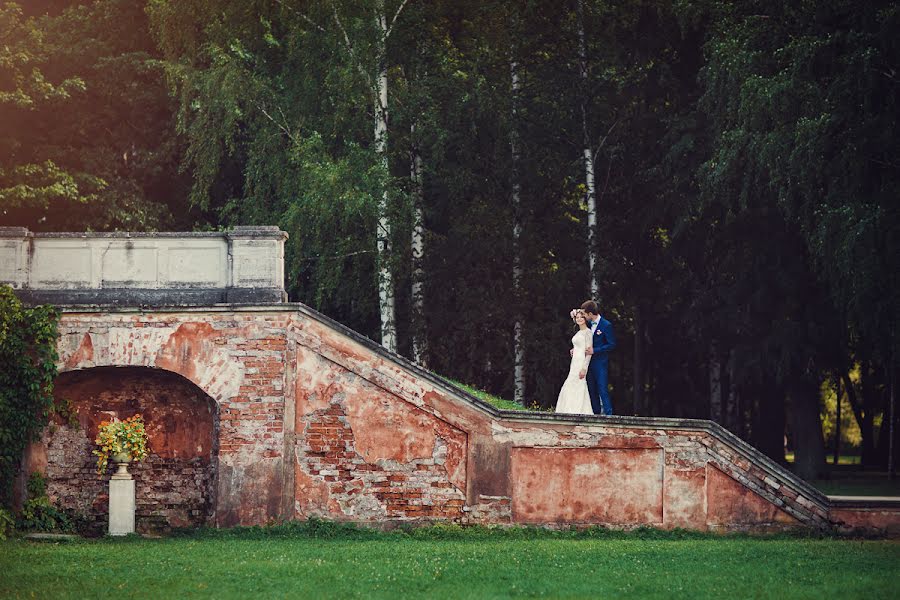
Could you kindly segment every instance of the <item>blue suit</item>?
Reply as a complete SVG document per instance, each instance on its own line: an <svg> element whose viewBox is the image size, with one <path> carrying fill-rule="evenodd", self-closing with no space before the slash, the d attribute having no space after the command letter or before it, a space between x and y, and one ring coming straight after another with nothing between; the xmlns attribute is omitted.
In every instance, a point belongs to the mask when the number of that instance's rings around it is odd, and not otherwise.
<svg viewBox="0 0 900 600"><path fill-rule="evenodd" d="M616 347L616 342L612 323L601 316L592 338L593 354L590 361L586 377L589 393L594 414L601 414L601 407L603 415L613 415L611 399L608 389L608 370L609 360L608 353Z"/></svg>

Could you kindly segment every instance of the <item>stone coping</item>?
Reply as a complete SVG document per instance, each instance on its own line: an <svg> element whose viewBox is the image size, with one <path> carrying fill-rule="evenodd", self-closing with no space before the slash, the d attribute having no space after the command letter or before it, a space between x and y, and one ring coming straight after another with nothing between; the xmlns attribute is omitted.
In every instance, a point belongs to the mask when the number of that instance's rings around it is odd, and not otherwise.
<svg viewBox="0 0 900 600"><path fill-rule="evenodd" d="M276 305L241 304L219 304L201 307L162 306L145 309L134 307L115 307L92 305L72 305L60 307L63 312L79 313L102 312L126 313L141 312L193 312L197 313L240 312L299 312L342 333L385 359L410 371L450 395L473 406L482 412L496 419L508 422L559 424L579 424L618 428L661 429L704 432L724 442L734 449L740 456L776 479L788 483L821 508L827 511L832 505L829 497L719 424L710 420L659 417L576 415L536 412L500 410L468 393L433 373L422 368L404 357L386 350L383 346L302 303L283 303Z"/></svg>
<svg viewBox="0 0 900 600"><path fill-rule="evenodd" d="M237 226L230 230L224 231L170 232L32 232L24 227L0 227L0 238L12 237L16 238L29 237L37 238L60 239L104 238L113 239L146 238L187 238L260 237L287 239L289 235L275 226Z"/></svg>
<svg viewBox="0 0 900 600"><path fill-rule="evenodd" d="M46 533L38 532L24 534L24 539L35 541L57 542L62 541L73 541L81 539L79 535L72 534Z"/></svg>
<svg viewBox="0 0 900 600"><path fill-rule="evenodd" d="M828 500L830 501L833 508L858 508L875 509L882 508L900 510L900 496L828 496Z"/></svg>
<svg viewBox="0 0 900 600"><path fill-rule="evenodd" d="M217 304L227 300L244 301L252 301L256 304L265 303L281 304L286 300L286 294L283 289L275 287L204 287L180 286L165 288L96 288L74 289L42 289L22 288L14 290L21 300L29 304L52 304L56 306L91 306L101 310L110 311L122 308L141 308L156 311L155 306L164 301L167 307L179 307L183 310ZM91 304L77 305L64 303L82 299Z"/></svg>

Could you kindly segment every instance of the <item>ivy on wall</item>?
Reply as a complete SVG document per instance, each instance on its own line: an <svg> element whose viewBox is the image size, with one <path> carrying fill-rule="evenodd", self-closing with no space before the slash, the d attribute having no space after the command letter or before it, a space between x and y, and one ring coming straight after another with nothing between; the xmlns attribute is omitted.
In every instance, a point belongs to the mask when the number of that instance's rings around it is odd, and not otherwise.
<svg viewBox="0 0 900 600"><path fill-rule="evenodd" d="M53 384L57 371L58 311L52 306L25 307L9 286L0 285L0 505L10 505L12 498L12 484L20 465L21 458L27 444L35 439L46 424L53 408Z"/></svg>

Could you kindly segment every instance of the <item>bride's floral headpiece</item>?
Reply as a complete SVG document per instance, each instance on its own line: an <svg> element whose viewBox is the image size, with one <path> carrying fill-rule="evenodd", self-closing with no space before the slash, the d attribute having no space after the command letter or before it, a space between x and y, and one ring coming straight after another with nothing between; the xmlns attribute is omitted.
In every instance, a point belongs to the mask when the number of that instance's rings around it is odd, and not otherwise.
<svg viewBox="0 0 900 600"><path fill-rule="evenodd" d="M574 322L575 321L578 314L579 313L583 313L583 310L579 308L575 308L577 309L572 309L570 312L570 317L573 321Z"/></svg>

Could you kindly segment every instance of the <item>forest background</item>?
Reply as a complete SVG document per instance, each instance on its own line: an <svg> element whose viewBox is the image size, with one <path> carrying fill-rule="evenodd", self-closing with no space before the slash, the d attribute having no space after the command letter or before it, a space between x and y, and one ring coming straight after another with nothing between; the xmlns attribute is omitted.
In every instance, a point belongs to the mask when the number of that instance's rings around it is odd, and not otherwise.
<svg viewBox="0 0 900 600"><path fill-rule="evenodd" d="M30 0L0 4L0 225L25 226L35 231L202 230L254 224L276 224L289 233L286 262L288 294L437 372L529 406L553 407L569 361L570 310L592 295L615 326L619 345L611 359L611 387L617 414L712 418L782 462L787 444L801 476L820 476L841 405L844 443L858 448L864 466L886 465L897 346L900 258L900 123L900 6L889 1L545 0Z"/></svg>

